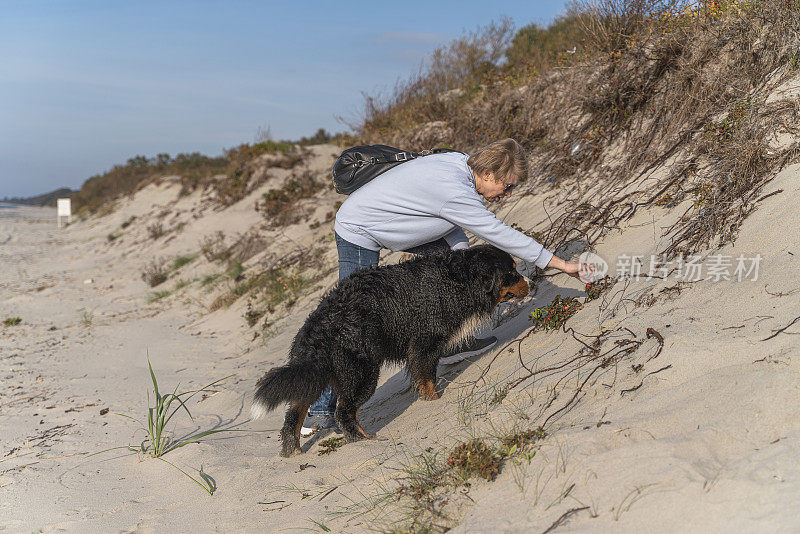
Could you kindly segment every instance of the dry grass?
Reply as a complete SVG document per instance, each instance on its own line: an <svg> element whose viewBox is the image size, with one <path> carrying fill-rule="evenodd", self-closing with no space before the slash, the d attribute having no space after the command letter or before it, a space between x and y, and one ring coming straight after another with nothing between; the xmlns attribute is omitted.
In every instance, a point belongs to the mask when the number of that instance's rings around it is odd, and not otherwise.
<svg viewBox="0 0 800 534"><path fill-rule="evenodd" d="M205 236L200 243L200 250L203 255L209 262L218 261L224 261L230 258L230 253L228 249L225 245L225 237L224 232L218 231L213 234Z"/></svg>
<svg viewBox="0 0 800 534"><path fill-rule="evenodd" d="M314 251L303 250L297 251L272 261L258 272L245 272L244 266L234 261L229 266L227 273L233 284L226 292L216 297L209 307L210 311L228 307L244 295L249 297L244 317L249 326L253 326L263 315L275 313L279 306L289 309L312 287L314 282L318 278L322 251L318 249Z"/></svg>
<svg viewBox="0 0 800 534"><path fill-rule="evenodd" d="M514 137L527 148L538 174L530 188L555 188L562 191L563 210L543 233L543 243L553 250L580 239L589 247L608 231L633 216L640 207L654 205L675 206L689 194L699 199L669 232L671 240L662 252L671 257L732 241L743 219L754 209L760 188L783 165L798 158L798 145L771 148L768 140L778 132L795 133L798 106L790 102L764 103L767 88L796 74L800 17L795 3L786 1L656 2L636 0L602 0L596 3L577 3L560 23L564 30L529 36L546 49L550 38L577 50L568 61L547 62L530 59L543 69L532 68L521 43L534 31L522 29L509 52L514 61L488 68L477 85L473 78L457 87L458 98L439 98L443 95L416 89L428 83L415 77L381 105L374 99L369 100L360 132L365 142L380 142L423 150L428 142L469 150L502 137ZM435 80L464 78L442 76L433 69L419 75L430 78L430 87L453 89ZM668 163L669 173L652 174Z"/></svg>

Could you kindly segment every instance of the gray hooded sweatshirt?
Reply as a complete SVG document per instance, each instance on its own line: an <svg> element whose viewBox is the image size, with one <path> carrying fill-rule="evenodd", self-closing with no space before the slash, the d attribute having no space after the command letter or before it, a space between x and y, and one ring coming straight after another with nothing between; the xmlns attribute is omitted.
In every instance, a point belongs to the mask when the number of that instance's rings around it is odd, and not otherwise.
<svg viewBox="0 0 800 534"><path fill-rule="evenodd" d="M521 259L545 269L553 255L536 241L502 222L484 206L483 198L476 191L474 174L467 164L468 155L453 152L425 156L403 163L383 173L351 194L337 212L334 229L340 237L352 243L371 250L389 249L399 251L444 238L453 250L468 247L468 240L462 228L468 230L485 241Z"/></svg>

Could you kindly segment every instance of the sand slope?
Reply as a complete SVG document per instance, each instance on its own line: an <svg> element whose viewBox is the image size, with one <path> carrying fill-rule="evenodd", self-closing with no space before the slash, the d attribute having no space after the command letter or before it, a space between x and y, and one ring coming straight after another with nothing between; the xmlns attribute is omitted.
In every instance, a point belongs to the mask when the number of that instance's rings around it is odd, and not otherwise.
<svg viewBox="0 0 800 534"><path fill-rule="evenodd" d="M213 210L200 192L181 198L174 180L153 185L120 202L114 213L56 230L52 210L30 208L0 209L0 318L20 316L22 324L0 328L0 527L10 532L126 532L199 531L250 532L316 530L351 532L403 526L394 493L406 466L426 450L445 455L454 444L474 436L499 436L547 422L548 437L538 443L530 460L510 459L494 482L477 479L454 490L440 523L461 532L542 532L562 518L557 531L766 532L800 530L795 510L800 499L800 388L797 338L800 322L765 341L800 314L798 213L795 200L800 184L800 167L793 165L769 183L763 194L775 191L745 223L737 241L712 254L762 256L758 280L706 280L683 284L673 278L620 281L600 299L588 303L568 323L577 336L561 331L535 333L509 347L506 343L528 332L530 310L548 304L556 295L585 297L581 284L562 275L544 279L530 299L502 310L496 332L503 348L454 366L440 367L441 401L420 401L400 369L385 370L377 393L361 410L363 426L388 440L353 443L320 457L322 435L305 442L306 455L279 459L277 433L284 415L279 411L256 423L248 421L249 397L259 375L285 358L291 338L336 276L330 222L310 230L309 221L322 220L339 197L328 189L305 202L317 209L309 220L280 230L260 229L269 245L244 264L252 271L293 250L323 249L315 281L289 310L281 306L266 336L244 322L245 298L212 313L208 305L233 284L222 276L209 292L200 280L225 268L200 256L174 274L162 287L171 289L181 280L195 280L161 300L147 302L152 290L139 278L145 264L155 258L197 253L203 238L223 229L229 238L262 225L254 200L291 174L279 172L244 200L224 210ZM170 452L165 458L195 476L201 467L219 488L212 497L169 465L122 449L87 458L85 454L141 442L146 436L137 421L146 419L147 353L164 389L197 387L231 374L216 393L190 405L194 421L179 413L173 431L179 436L217 428L235 429ZM620 254L648 256L662 246L661 229L675 219L676 213L657 208L641 213L601 243L596 252L613 262ZM573 359L583 344L603 332L602 352L625 340L638 342L637 349L596 370L572 403L568 402L593 367L573 364L520 383L496 403L496 392L529 369L546 369ZM542 193L513 199L498 208L500 217L528 228L543 221ZM337 148L324 146L314 148L306 166L323 176ZM148 237L147 226L158 220L175 229L156 241ZM660 354L658 340L645 334L650 327L665 339ZM134 214L138 218L122 232L119 227Z"/></svg>

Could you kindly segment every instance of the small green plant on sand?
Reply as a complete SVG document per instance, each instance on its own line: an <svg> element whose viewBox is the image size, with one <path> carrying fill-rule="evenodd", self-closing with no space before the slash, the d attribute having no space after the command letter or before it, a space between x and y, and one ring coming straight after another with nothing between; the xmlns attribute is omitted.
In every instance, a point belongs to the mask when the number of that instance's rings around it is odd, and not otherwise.
<svg viewBox="0 0 800 534"><path fill-rule="evenodd" d="M591 283L587 283L585 287L586 293L587 293L586 302L599 298L602 294L613 286L616 280L605 276L603 279L597 280Z"/></svg>
<svg viewBox="0 0 800 534"><path fill-rule="evenodd" d="M232 375L214 381L198 389L178 392L180 384L176 385L173 391L161 394L156 377L148 356L148 366L152 383L154 398L152 407L150 391L147 392L148 410L147 422L144 426L148 436L137 446L129 445L120 447L116 447L95 453L90 456L122 448L158 459L170 465L189 478L210 495L216 491L216 484L212 478L203 472L201 467L199 471L199 480L174 464L161 457L176 449L197 441L207 436L217 433L235 431L228 429L220 429L203 431L177 440L165 428L181 408L194 420L186 402L199 393L213 391L212 388ZM135 418L120 414L119 415L139 421Z"/></svg>
<svg viewBox="0 0 800 534"><path fill-rule="evenodd" d="M217 279L221 277L223 275L220 273L217 273L213 274L207 275L202 278L200 286L205 287L209 285L214 283Z"/></svg>
<svg viewBox="0 0 800 534"><path fill-rule="evenodd" d="M493 482L507 460L531 460L538 450L538 442L546 438L546 432L541 428L523 430L519 429L500 437L497 446L490 446L485 439L475 439L457 444L443 457L431 448L414 458L412 462L403 466L404 475L395 491L387 495L388 499L399 504L406 514L406 518L389 532L430 532L426 528L434 518L441 519L445 517L443 508L460 486L469 484L468 479L477 476Z"/></svg>
<svg viewBox="0 0 800 534"><path fill-rule="evenodd" d="M224 430L210 430L198 433L183 439L176 440L166 434L166 426L175 414L182 408L193 421L192 415L185 403L198 393L207 391L227 378L227 377L214 381L201 388L178 393L179 383L171 393L161 394L158 387L158 383L148 357L148 366L152 382L154 394L154 405L150 407L150 393L148 389L148 416L146 429L148 436L135 451L164 461L177 469L196 483L212 496L217 487L211 478L200 470L199 475L202 479L202 482L193 477L170 462L160 457L171 451L197 441L205 436L226 431Z"/></svg>
<svg viewBox="0 0 800 534"><path fill-rule="evenodd" d="M83 309L81 315L81 325L87 328L92 326L93 320L93 314L91 311Z"/></svg>
<svg viewBox="0 0 800 534"><path fill-rule="evenodd" d="M13 326L17 325L21 323L21 318L17 317L9 317L4 320L2 324L4 325L2 326Z"/></svg>
<svg viewBox="0 0 800 534"><path fill-rule="evenodd" d="M238 281L242 275L245 269L240 262L234 260L228 267L226 273L231 280Z"/></svg>
<svg viewBox="0 0 800 534"><path fill-rule="evenodd" d="M570 297L563 298L559 294L550 305L534 310L531 314L531 319L533 322L533 327L538 330L542 329L545 330L558 329L573 315L582 308L582 304L576 298Z"/></svg>
<svg viewBox="0 0 800 534"><path fill-rule="evenodd" d="M345 443L344 437L332 437L320 442L321 449L318 454L320 456L324 455L329 454L335 451Z"/></svg>
<svg viewBox="0 0 800 534"><path fill-rule="evenodd" d="M465 480L471 476L476 475L491 481L499 473L501 465L501 456L491 449L481 439L474 439L474 440L457 445L451 453L447 461L450 467L457 470Z"/></svg>
<svg viewBox="0 0 800 534"><path fill-rule="evenodd" d="M157 458L171 451L196 441L208 435L225 431L223 430L213 430L202 432L181 440L176 440L168 436L165 432L167 425L174 415L182 408L193 421L192 415L185 403L198 393L207 391L229 377L225 377L212 382L202 388L178 393L179 383L171 393L160 394L158 383L148 357L148 366L153 386L154 396L154 405L150 407L150 392L147 393L148 403L148 419L146 429L149 437L143 441L137 451Z"/></svg>
<svg viewBox="0 0 800 534"><path fill-rule="evenodd" d="M539 428L516 432L502 437L500 441L504 448L502 454L510 456L517 454L521 454L526 448L530 448L533 444L545 438L547 433L540 426Z"/></svg>

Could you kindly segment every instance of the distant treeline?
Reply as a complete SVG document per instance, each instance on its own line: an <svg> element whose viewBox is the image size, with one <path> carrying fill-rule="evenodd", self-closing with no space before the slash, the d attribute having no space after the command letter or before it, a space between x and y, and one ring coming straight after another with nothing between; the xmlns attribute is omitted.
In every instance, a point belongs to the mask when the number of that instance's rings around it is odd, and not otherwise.
<svg viewBox="0 0 800 534"><path fill-rule="evenodd" d="M15 204L35 206L49 206L56 207L56 199L70 197L74 191L68 188L61 188L54 191L36 196L25 198L20 197L6 198L0 200L0 202Z"/></svg>

